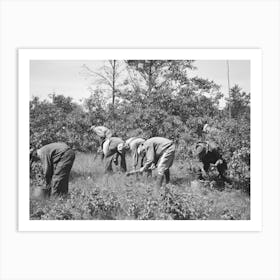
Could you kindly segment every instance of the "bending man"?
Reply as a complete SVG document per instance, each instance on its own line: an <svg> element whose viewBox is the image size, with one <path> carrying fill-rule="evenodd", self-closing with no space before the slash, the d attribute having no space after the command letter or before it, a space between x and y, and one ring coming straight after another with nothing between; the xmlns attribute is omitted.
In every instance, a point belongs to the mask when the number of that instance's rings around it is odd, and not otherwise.
<svg viewBox="0 0 280 280"><path fill-rule="evenodd" d="M31 156L32 160L41 160L44 175L45 179L46 185L42 190L44 198L52 195L62 195L68 193L68 186L70 173L73 163L75 159L75 154L73 150L68 146L64 143L52 143L42 147L41 149L32 151L32 155Z"/></svg>
<svg viewBox="0 0 280 280"><path fill-rule="evenodd" d="M175 147L174 142L170 140L162 137L154 137L147 140L143 144L139 146L138 151L139 154L146 153L146 161L144 165L140 170L140 172L147 171L153 164L157 165L158 177L157 182L157 186L160 188L162 185L164 176L168 184L170 180L170 173L169 169L172 165L174 160L175 154Z"/></svg>
<svg viewBox="0 0 280 280"><path fill-rule="evenodd" d="M100 150L103 151L103 145L106 140L111 138L113 134L111 130L104 126L93 126L89 129L92 131L99 137L99 140ZM104 154L102 152L102 159L104 158Z"/></svg>
<svg viewBox="0 0 280 280"><path fill-rule="evenodd" d="M138 164L139 158L141 159L141 167L143 167L143 163L145 156L143 155L139 155L137 151L138 147L145 142L145 139L138 137L130 137L125 143L125 147L126 151L129 151L132 157L132 160L133 170L136 170L136 168Z"/></svg>
<svg viewBox="0 0 280 280"><path fill-rule="evenodd" d="M116 158L121 157L121 171L126 172L125 150L124 147L125 146L124 142L121 138L115 137L110 137L112 138L106 140L103 145L103 153L105 157L105 173L109 173L113 171L112 167L112 163L116 155Z"/></svg>

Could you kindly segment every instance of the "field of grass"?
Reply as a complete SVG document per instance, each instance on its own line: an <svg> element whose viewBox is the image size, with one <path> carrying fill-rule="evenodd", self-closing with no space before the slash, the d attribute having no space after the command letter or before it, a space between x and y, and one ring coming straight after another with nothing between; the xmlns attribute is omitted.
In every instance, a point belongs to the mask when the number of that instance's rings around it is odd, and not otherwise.
<svg viewBox="0 0 280 280"><path fill-rule="evenodd" d="M176 161L171 169L171 183L158 190L155 185L156 170L151 179L143 175L127 177L117 170L113 175L104 175L103 163L99 158L95 159L95 155L89 154L77 153L70 177L69 192L69 196L62 198L52 198L48 200L40 200L35 198L32 194L41 182L35 180L31 180L30 219L107 219L138 219L142 220L149 219L173 219L242 220L250 219L250 196L240 190L233 189L229 186L219 188L217 183L208 181L198 181L190 170L188 163ZM128 169L130 169L130 159L128 155Z"/></svg>

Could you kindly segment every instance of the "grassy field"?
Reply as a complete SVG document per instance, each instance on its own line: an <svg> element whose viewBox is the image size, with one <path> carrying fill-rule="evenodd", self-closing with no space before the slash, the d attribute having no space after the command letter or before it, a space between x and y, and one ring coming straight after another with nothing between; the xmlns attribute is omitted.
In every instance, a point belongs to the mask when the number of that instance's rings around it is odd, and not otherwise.
<svg viewBox="0 0 280 280"><path fill-rule="evenodd" d="M117 170L112 176L104 175L103 170L103 162L99 159L94 159L94 154L89 154L77 153L70 177L69 192L69 196L62 198L52 198L45 201L36 199L33 195L34 191L42 182L31 180L30 218L35 219L129 219L172 219L243 220L250 219L250 199L249 195L239 190L234 189L229 186L218 187L217 182L211 181L198 181L190 170L189 165L184 162L175 161L171 169L171 183L159 190L155 187L156 172L150 179L145 176L135 176L127 177ZM130 159L128 155L128 169L130 169Z"/></svg>

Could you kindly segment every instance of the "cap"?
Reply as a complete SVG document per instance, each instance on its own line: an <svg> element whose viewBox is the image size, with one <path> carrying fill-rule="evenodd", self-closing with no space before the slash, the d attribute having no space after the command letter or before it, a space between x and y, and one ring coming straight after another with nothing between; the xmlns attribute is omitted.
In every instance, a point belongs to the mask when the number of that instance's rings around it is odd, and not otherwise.
<svg viewBox="0 0 280 280"><path fill-rule="evenodd" d="M197 156L201 154L204 150L205 148L203 144L200 143L196 145L195 150L195 155Z"/></svg>

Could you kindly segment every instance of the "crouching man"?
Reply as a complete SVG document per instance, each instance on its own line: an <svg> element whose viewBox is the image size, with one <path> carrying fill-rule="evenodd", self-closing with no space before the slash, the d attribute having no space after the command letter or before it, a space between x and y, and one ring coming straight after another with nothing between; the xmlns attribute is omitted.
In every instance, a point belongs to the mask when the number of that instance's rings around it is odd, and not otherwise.
<svg viewBox="0 0 280 280"><path fill-rule="evenodd" d="M113 160L117 165L118 163L118 157L121 157L121 164L120 162L121 171L126 172L125 150L125 145L124 141L120 138L116 137L110 137L112 138L106 140L103 145L103 149L105 164L105 173L110 173L114 170L112 168L112 164Z"/></svg>
<svg viewBox="0 0 280 280"><path fill-rule="evenodd" d="M64 143L53 143L46 145L39 149L31 151L31 161L41 160L44 175L46 184L42 191L43 197L46 198L51 195L56 196L63 195L68 193L68 188L70 172L74 162L75 158L75 154L73 150L68 146Z"/></svg>
<svg viewBox="0 0 280 280"><path fill-rule="evenodd" d="M217 146L213 143L203 142L198 142L195 147L195 153L199 160L202 164L200 168L201 168L201 172L200 177L201 179L207 177L209 169L211 164L215 166L219 172L219 176L225 181L229 183L230 183L230 181L226 176L225 174L227 169L227 164L225 160L222 157Z"/></svg>
<svg viewBox="0 0 280 280"><path fill-rule="evenodd" d="M175 154L175 147L174 142L170 140L162 137L154 137L145 141L143 144L139 146L138 150L138 154L142 154L145 153L146 157L146 161L144 165L140 170L141 173L148 170L153 164L158 166L157 167L158 176L157 181L157 186L159 189L162 185L165 176L166 183L169 183L170 179L170 173L169 169L172 165L174 160Z"/></svg>

